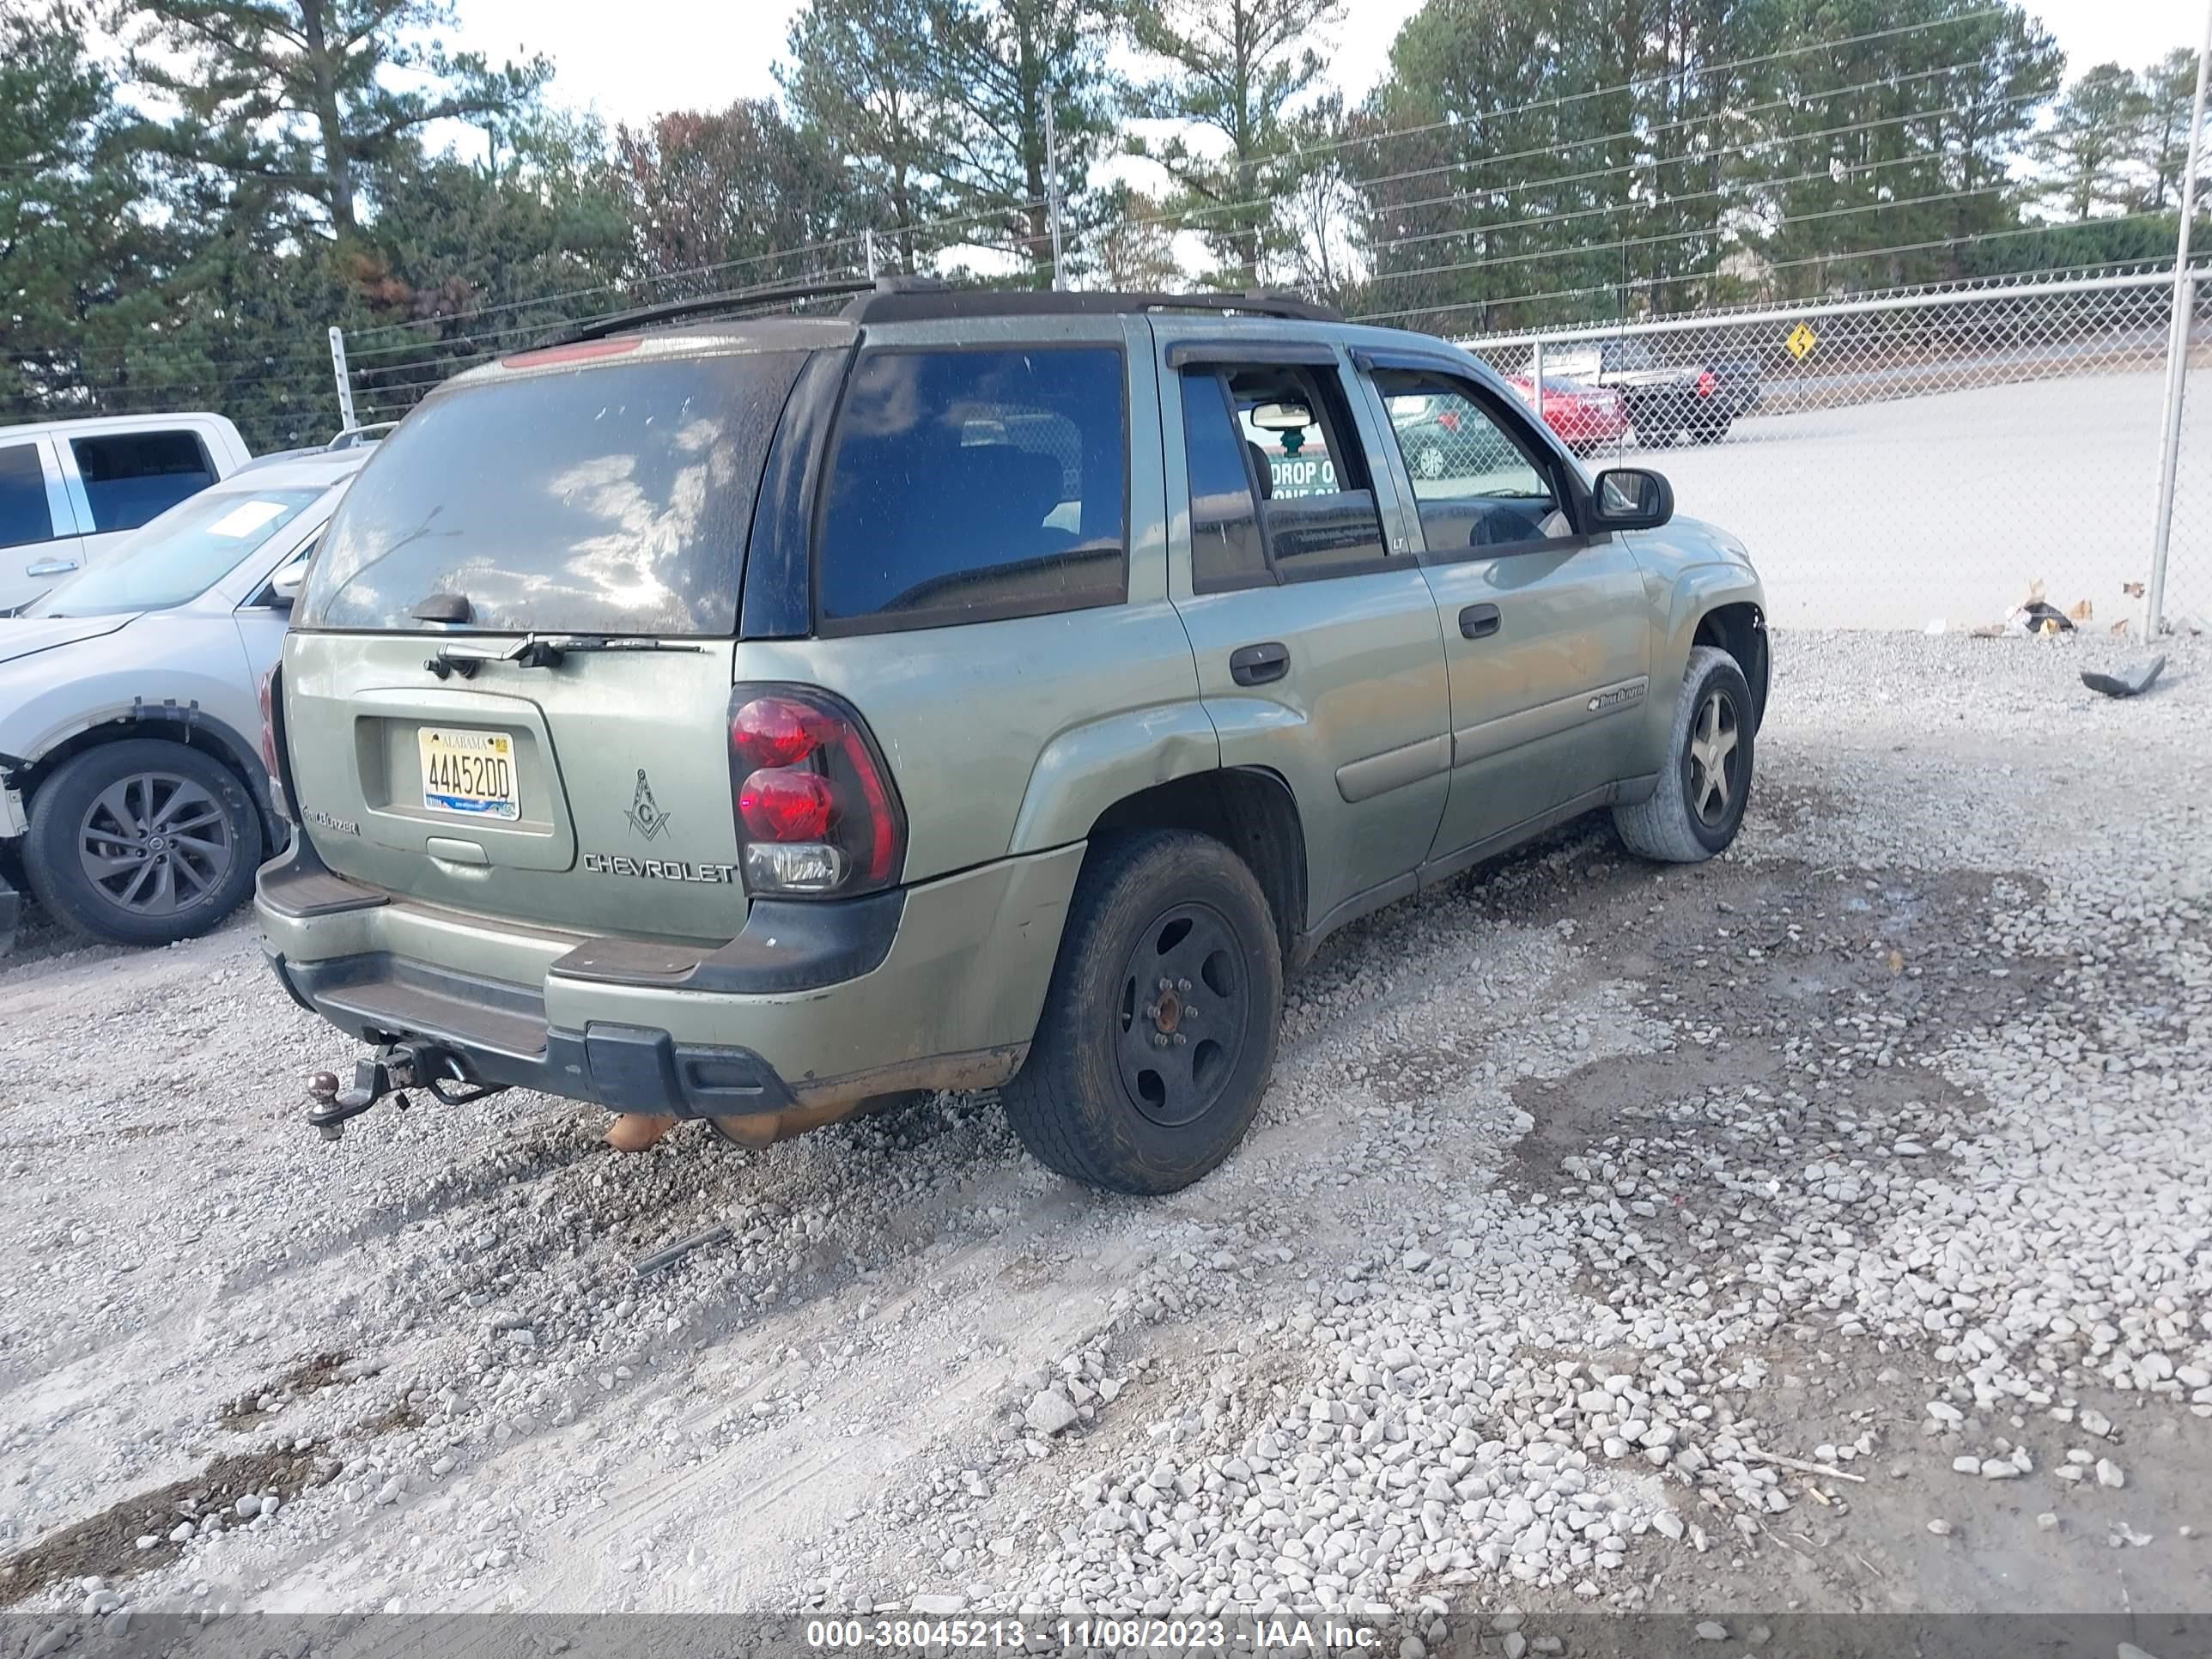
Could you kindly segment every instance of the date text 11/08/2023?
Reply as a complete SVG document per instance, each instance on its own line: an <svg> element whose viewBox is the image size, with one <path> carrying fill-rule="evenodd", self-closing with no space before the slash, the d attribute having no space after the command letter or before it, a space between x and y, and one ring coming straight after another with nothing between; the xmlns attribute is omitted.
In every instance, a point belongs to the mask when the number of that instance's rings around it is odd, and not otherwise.
<svg viewBox="0 0 2212 1659"><path fill-rule="evenodd" d="M956 1618L905 1616L809 1620L805 1629L807 1646L823 1650L902 1650L911 1649L1053 1651L1155 1650L1182 1653L1194 1649L1218 1649L1255 1655L1311 1656L1379 1650L1382 1644L1382 1628L1336 1615L1305 1616L1255 1615L1234 1620L1098 1617L1032 1621L1010 1618Z"/></svg>

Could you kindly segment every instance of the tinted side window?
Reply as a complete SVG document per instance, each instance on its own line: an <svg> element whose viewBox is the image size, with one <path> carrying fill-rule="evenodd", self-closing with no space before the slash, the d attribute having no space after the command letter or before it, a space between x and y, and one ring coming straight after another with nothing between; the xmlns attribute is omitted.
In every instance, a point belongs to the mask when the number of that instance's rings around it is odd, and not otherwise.
<svg viewBox="0 0 2212 1659"><path fill-rule="evenodd" d="M1207 592L1271 579L1261 535L1253 479L1268 477L1265 459L1255 445L1249 451L1232 416L1222 381L1212 369L1186 372L1182 377L1183 416L1190 499L1193 580L1195 589Z"/></svg>
<svg viewBox="0 0 2212 1659"><path fill-rule="evenodd" d="M1412 482L1427 545L1431 554L1530 543L1574 535L1547 471L1539 468L1513 434L1510 421L1493 413L1456 381L1412 371L1382 371L1375 375Z"/></svg>
<svg viewBox="0 0 2212 1659"><path fill-rule="evenodd" d="M93 516L94 532L106 532L134 529L215 482L214 471L197 436L187 431L119 434L71 440L71 447Z"/></svg>
<svg viewBox="0 0 2212 1659"><path fill-rule="evenodd" d="M0 547L19 546L53 539L54 532L40 452L35 443L0 446Z"/></svg>
<svg viewBox="0 0 2212 1659"><path fill-rule="evenodd" d="M834 436L817 546L817 604L823 623L886 628L938 625L1117 603L1126 592L1126 457L1123 357L1118 347L884 351L869 352L854 369Z"/></svg>
<svg viewBox="0 0 2212 1659"><path fill-rule="evenodd" d="M1289 365L1233 369L1225 379L1244 436L1267 465L1263 519L1270 556L1278 573L1291 579L1386 558L1377 506L1337 373Z"/></svg>

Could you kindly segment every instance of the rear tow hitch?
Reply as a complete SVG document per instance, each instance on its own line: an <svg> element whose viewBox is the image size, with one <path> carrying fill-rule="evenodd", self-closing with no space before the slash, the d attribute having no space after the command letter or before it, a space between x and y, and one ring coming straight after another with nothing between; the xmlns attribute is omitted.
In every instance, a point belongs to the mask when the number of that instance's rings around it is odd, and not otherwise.
<svg viewBox="0 0 2212 1659"><path fill-rule="evenodd" d="M405 1090L424 1088L447 1105L463 1105L502 1091L500 1086L479 1086L470 1084L457 1055L428 1045L391 1043L357 1060L351 1086L341 1089L336 1073L320 1072L309 1079L307 1121L325 1141L341 1139L345 1121L367 1111L386 1096L394 1096L398 1109L407 1110L412 1103Z"/></svg>

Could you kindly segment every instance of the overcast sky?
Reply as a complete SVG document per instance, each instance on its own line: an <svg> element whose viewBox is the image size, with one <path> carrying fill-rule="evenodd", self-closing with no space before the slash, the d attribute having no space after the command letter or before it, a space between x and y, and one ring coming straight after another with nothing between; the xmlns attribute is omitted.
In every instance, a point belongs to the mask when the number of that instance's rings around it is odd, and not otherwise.
<svg viewBox="0 0 2212 1659"><path fill-rule="evenodd" d="M799 0L623 0L611 7L602 0L456 0L460 22L455 43L483 50L495 58L544 52L557 65L554 94L564 103L593 106L608 121L636 125L668 108L717 108L738 97L768 95L776 89L771 70ZM2073 71L2110 58L2139 68L2175 46L2196 46L2204 30L2204 5L2195 0L2030 0L2067 53ZM1353 0L1330 65L1338 83L1356 97L1382 76L1391 40L1419 0Z"/></svg>

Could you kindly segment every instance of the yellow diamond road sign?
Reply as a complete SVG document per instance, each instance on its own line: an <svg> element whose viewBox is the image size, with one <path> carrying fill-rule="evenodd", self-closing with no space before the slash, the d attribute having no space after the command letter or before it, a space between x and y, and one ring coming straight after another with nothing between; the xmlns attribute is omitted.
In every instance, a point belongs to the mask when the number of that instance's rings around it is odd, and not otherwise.
<svg viewBox="0 0 2212 1659"><path fill-rule="evenodd" d="M1817 343L1817 336L1808 325L1802 322L1786 337L1785 344L1795 358L1802 362L1813 349Z"/></svg>

